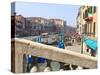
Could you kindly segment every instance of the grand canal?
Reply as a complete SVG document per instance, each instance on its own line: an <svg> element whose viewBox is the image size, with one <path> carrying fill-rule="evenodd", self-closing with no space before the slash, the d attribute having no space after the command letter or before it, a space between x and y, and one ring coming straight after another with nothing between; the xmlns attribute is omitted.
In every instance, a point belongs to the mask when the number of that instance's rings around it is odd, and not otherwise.
<svg viewBox="0 0 100 75"><path fill-rule="evenodd" d="M35 57L30 55L30 58L33 58L31 59L32 61L33 62L29 63L28 62L27 54L24 58L24 72L36 72L51 71L58 71L62 70L60 71L65 70L72 70L77 68L78 66L74 65L72 66L70 65L72 64L67 64L60 62L54 61L39 57ZM40 43L41 43L54 46L58 47L58 43L57 43L58 41L57 36L55 39L55 35L49 35L43 36L40 35L36 36L31 36L25 37L21 37L19 38L26 39ZM74 69L73 67L74 66Z"/></svg>

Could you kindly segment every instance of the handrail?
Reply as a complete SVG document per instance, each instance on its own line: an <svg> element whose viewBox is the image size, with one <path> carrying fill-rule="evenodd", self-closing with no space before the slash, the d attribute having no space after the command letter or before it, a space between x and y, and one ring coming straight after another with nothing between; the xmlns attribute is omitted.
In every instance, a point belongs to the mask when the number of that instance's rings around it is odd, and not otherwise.
<svg viewBox="0 0 100 75"><path fill-rule="evenodd" d="M16 64L14 65L18 65L15 67L16 71L16 72L20 72L21 71L17 68L20 68L22 65L17 64L19 63L23 63L22 62L21 58L20 58L23 54L30 54L34 56L46 58L48 59L57 61L66 63L76 65L78 65L82 67L92 68L96 68L97 66L97 58L95 57L90 56L74 52L67 50L61 49L56 47L50 46L35 42L23 39L14 38L16 39L12 40L12 42L15 41L15 58L16 62L15 62ZM21 56L17 54L20 53L21 55ZM20 60L19 62L19 57L20 59ZM19 67L17 66L19 65Z"/></svg>

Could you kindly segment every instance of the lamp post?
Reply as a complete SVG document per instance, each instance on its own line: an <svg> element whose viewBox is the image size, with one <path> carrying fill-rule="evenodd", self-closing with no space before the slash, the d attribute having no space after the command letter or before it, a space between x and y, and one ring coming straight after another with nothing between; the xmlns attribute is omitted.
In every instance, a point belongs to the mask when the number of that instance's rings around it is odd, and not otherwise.
<svg viewBox="0 0 100 75"><path fill-rule="evenodd" d="M81 54L83 54L83 34L82 32L81 39L81 43L82 41L81 46Z"/></svg>
<svg viewBox="0 0 100 75"><path fill-rule="evenodd" d="M82 30L81 41L81 54L83 54L83 42L84 38L85 34L84 36L84 29L82 25Z"/></svg>
<svg viewBox="0 0 100 75"><path fill-rule="evenodd" d="M83 41L85 37L84 30L84 28L82 29L83 31L82 30L81 41L81 54L83 54Z"/></svg>

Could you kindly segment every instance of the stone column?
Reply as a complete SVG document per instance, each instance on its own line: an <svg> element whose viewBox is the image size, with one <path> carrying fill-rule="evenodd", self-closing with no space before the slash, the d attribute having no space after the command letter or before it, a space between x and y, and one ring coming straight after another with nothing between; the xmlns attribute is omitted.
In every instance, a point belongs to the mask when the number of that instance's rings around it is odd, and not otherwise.
<svg viewBox="0 0 100 75"><path fill-rule="evenodd" d="M23 73L23 49L22 44L15 42L15 73Z"/></svg>

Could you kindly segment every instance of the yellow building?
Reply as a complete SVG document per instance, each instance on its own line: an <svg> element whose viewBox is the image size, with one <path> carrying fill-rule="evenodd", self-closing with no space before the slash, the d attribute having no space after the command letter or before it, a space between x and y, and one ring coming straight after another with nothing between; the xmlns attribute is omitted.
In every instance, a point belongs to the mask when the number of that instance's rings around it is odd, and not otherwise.
<svg viewBox="0 0 100 75"><path fill-rule="evenodd" d="M81 36L83 32L85 35L86 33L86 36L92 39L95 39L96 41L97 37L97 8L94 6L81 6L79 9L78 15L77 18L77 31Z"/></svg>
<svg viewBox="0 0 100 75"><path fill-rule="evenodd" d="M83 46L83 50L87 49L87 47L92 51L94 51L94 53L97 49L97 37L98 39L97 33L98 35L97 30L97 8L94 6L81 6L79 9L79 11L76 20L77 18L77 31L80 35L81 39L83 40L82 44ZM93 42L93 44L90 43ZM87 39L89 40L84 40Z"/></svg>
<svg viewBox="0 0 100 75"><path fill-rule="evenodd" d="M87 36L87 37L92 39L97 40L97 11L96 13L97 10L95 6L94 7L92 6L87 6L87 9L84 10L86 11L82 14L84 14L85 24L85 30L84 31Z"/></svg>
<svg viewBox="0 0 100 75"><path fill-rule="evenodd" d="M84 10L83 11L83 6L79 8L79 11L77 17L77 31L79 34L81 36L83 32L83 26L85 23L83 22L85 22L83 18L83 14Z"/></svg>

